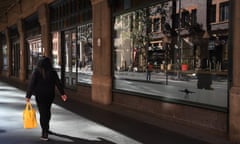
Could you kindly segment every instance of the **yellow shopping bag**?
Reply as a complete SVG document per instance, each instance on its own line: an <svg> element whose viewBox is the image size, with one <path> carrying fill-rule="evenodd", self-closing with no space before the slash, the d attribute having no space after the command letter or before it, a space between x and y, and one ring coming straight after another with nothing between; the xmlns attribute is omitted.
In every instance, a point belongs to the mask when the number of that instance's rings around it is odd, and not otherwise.
<svg viewBox="0 0 240 144"><path fill-rule="evenodd" d="M36 128L37 127L36 112L34 108L32 106L30 102L28 102L27 101L26 106L23 112L23 118L24 128L28 129L32 128Z"/></svg>

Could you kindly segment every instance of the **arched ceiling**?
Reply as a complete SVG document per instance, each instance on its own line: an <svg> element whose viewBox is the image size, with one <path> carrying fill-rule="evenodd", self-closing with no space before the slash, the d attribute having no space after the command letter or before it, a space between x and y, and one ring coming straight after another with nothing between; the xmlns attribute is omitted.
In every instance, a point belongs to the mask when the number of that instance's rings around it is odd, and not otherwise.
<svg viewBox="0 0 240 144"><path fill-rule="evenodd" d="M21 0L0 0L0 24L2 20L5 19L6 15L8 10L14 6L14 5L20 1Z"/></svg>

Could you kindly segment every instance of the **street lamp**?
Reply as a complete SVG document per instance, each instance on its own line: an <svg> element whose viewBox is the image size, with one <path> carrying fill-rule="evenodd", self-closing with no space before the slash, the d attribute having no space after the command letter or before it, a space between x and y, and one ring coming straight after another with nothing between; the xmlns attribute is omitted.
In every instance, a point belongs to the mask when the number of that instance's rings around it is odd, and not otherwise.
<svg viewBox="0 0 240 144"><path fill-rule="evenodd" d="M168 85L168 69L169 59L170 49L169 44L171 41L171 39L167 36L165 35L163 39L165 52L164 56L165 62L164 63L164 67L166 78L166 85Z"/></svg>
<svg viewBox="0 0 240 144"><path fill-rule="evenodd" d="M177 79L180 79L180 72L182 60L182 52L183 54L182 47L181 32L180 33L181 29L181 20L182 16L181 9L181 0L178 0L179 4L178 2L179 6L179 22L178 27L178 31L177 35L178 33L177 44L178 51L177 64ZM179 51L180 48L180 53ZM180 59L179 57L180 54Z"/></svg>

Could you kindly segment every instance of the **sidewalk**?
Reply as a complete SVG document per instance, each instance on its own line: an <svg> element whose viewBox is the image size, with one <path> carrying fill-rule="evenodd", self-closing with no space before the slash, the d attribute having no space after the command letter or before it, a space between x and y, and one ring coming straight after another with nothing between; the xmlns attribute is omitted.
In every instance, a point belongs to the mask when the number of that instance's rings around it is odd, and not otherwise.
<svg viewBox="0 0 240 144"><path fill-rule="evenodd" d="M33 129L23 129L22 112L25 106L25 91L12 87L5 83L0 82L0 132L0 144L41 144L45 143L52 144L208 144L202 141L162 129L158 127L141 122L124 116L92 106L74 101L70 99L65 103L59 101L58 97L56 97L58 105L54 104L52 111L52 119L50 125L50 130L57 134L49 136L50 141L46 142L40 140L40 127ZM33 98L31 101L36 110L35 100ZM39 115L37 115L38 119Z"/></svg>

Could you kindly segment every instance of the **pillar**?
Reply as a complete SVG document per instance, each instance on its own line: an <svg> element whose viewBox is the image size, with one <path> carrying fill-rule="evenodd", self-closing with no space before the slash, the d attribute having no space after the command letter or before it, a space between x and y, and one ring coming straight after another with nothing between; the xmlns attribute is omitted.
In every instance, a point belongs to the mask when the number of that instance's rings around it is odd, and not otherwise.
<svg viewBox="0 0 240 144"><path fill-rule="evenodd" d="M23 26L23 20L20 19L17 24L18 28L19 35L20 51L20 77L19 77L21 81L25 81L26 77L26 62L25 49L25 45L24 47L25 42L25 38Z"/></svg>
<svg viewBox="0 0 240 144"><path fill-rule="evenodd" d="M93 66L92 87L92 99L93 101L98 103L108 105L106 104L111 104L112 100L112 85L111 64L111 13L110 8L108 2L108 0L91 0L92 4L93 16Z"/></svg>
<svg viewBox="0 0 240 144"><path fill-rule="evenodd" d="M240 43L240 26L239 28L240 22L240 1L238 0L233 0L231 6L232 6L231 11L232 9L232 21L230 21L230 25L229 27L233 29L230 31L232 34L232 39L230 39L232 43L233 53L233 63L232 68L233 66L232 73L233 75L232 86L230 90L229 107L229 136L231 143L240 143L240 124L239 126L240 118L240 65L239 63L240 59L239 54L240 56L240 51L239 47Z"/></svg>
<svg viewBox="0 0 240 144"><path fill-rule="evenodd" d="M38 9L39 21L41 28L42 45L42 46L44 50L44 55L50 57L52 56L51 42L50 37L51 39L50 35L49 24L49 12L48 5L46 4L42 4Z"/></svg>

